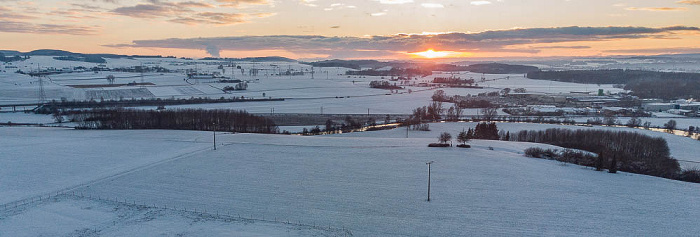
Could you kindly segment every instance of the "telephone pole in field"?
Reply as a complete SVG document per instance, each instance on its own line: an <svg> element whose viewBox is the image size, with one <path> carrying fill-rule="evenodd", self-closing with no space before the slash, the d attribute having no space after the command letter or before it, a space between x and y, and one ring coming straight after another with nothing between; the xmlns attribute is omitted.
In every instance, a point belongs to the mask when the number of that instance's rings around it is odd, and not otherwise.
<svg viewBox="0 0 700 237"><path fill-rule="evenodd" d="M431 164L435 162L433 161L431 161L426 163L429 167L428 185L427 200L429 203L430 201L430 194L431 178Z"/></svg>

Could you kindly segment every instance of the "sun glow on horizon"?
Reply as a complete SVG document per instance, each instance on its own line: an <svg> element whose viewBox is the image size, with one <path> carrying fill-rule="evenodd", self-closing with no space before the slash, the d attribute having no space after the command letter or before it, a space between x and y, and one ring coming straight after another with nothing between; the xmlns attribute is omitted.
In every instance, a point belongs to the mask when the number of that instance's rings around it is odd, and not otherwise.
<svg viewBox="0 0 700 237"><path fill-rule="evenodd" d="M430 49L421 52L407 53L413 57L426 58L430 59L443 58L452 58L465 57L469 57L473 55L474 54L466 52L446 51L436 51L432 49Z"/></svg>

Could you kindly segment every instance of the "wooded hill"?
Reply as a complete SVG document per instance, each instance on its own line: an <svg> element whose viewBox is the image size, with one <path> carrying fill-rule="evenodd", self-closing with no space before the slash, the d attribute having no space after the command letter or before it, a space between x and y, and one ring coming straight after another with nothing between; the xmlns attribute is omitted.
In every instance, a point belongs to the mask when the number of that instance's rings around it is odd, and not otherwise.
<svg viewBox="0 0 700 237"><path fill-rule="evenodd" d="M625 84L624 89L633 91L633 94L643 98L660 98L664 99L695 98L700 98L700 73L657 72L653 71L633 70L614 69L610 70L580 70L558 71L539 71L527 73L527 77L531 79L536 79L589 84Z"/></svg>
<svg viewBox="0 0 700 237"><path fill-rule="evenodd" d="M470 72L490 74L520 74L532 72L539 71L539 68L532 66L519 65L515 65L496 63L489 63L487 64L473 64L466 67L465 66L465 70Z"/></svg>

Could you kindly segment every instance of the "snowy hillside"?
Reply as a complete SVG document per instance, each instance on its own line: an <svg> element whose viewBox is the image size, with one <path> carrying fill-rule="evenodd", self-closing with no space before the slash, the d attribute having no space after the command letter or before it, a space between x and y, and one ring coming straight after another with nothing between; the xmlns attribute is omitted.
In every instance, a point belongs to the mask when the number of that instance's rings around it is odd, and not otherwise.
<svg viewBox="0 0 700 237"><path fill-rule="evenodd" d="M527 158L521 154L526 147L547 145L493 141L473 141L471 149L449 148L427 148L427 143L437 141L433 133L412 133L409 139L397 135L406 131L396 130L350 134L353 136L317 136L313 137L243 134L221 134L217 136L218 150L210 149L211 133L175 131L86 131L44 128L0 128L0 148L15 155L1 155L2 163L12 165L0 173L2 203L11 203L20 199L62 190L66 192L142 205L214 212L278 221L259 235L274 235L289 228L285 221L304 224L310 231L319 226L348 230L355 236L447 236L470 235L683 235L700 231L695 222L700 216L700 185L626 173L612 174L594 171L588 168L546 160ZM213 225L223 233L233 233L240 228L265 228L266 222L223 222L215 218L194 220L177 213L162 211L150 221L133 223L129 218L114 218L128 211L133 218L160 210L138 211L109 202L89 201L79 198L63 197L50 204L28 204L18 208L6 208L0 211L0 236L34 235L32 230L47 230L46 235L68 235L76 230L95 230L106 235L135 234L157 235L174 223L190 224L189 228L177 227L186 236L202 236L191 231ZM426 202L427 170L425 162L433 160L431 202ZM91 220L74 221L65 218L86 213L113 225ZM459 129L463 124L431 125L434 132ZM347 232L323 232L323 235L343 235ZM316 235L309 231L289 235ZM58 229L53 223L70 223ZM58 180L45 185L44 180ZM33 229L18 228L32 225ZM149 233L148 226L156 226Z"/></svg>
<svg viewBox="0 0 700 237"><path fill-rule="evenodd" d="M658 132L641 129L622 127L593 126L591 127L566 125L544 124L510 123L499 123L497 125L499 130L515 133L522 130L545 130L551 128L561 128L574 130L581 129L597 129L635 132L655 137L663 137L668 143L672 157L682 160L700 162L700 156L696 155L700 153L700 141L694 140L690 138L671 134L663 132ZM463 123L431 123L430 126L431 131L426 132L409 130L409 137L414 138L429 138L435 140L432 142L437 142L437 138L441 132L449 132L455 137L460 131L475 127L477 123L469 122ZM396 138L404 138L406 135L406 129L395 129L394 130L358 133L352 133L332 135L330 136L347 137L369 137ZM682 168L700 168L700 166L696 163L685 162L681 161L680 164Z"/></svg>
<svg viewBox="0 0 700 237"><path fill-rule="evenodd" d="M682 236L700 232L696 222L700 217L700 184L627 173L610 174L575 165L524 157L523 150L530 147L559 148L541 144L478 140L471 141L472 148L430 148L426 145L437 141L438 134L449 131L453 136L476 123L431 123L429 132L407 131L403 128L382 131L313 136L216 133L217 150L213 150L213 132L164 130L78 130L69 128L77 123L55 123L53 116L9 111L31 109L39 99L40 78L14 73L18 70L30 71L34 68L94 67L98 64L54 60L46 56L37 56L25 61L3 64L0 70L0 123L8 124L0 126L0 236L404 236L518 236L522 235L589 236ZM47 100L112 100L190 98L194 97L227 98L284 98L276 101L167 105L165 109L188 108L245 110L257 114L353 114L363 121L367 112L377 116L411 113L414 108L429 104L436 87L408 85L399 90L372 89L368 83L383 78L370 76L347 76L344 68L313 68L304 64L284 62L237 62L234 67L202 59L107 59L106 67L159 66L172 72L144 73L105 71L56 74L43 79ZM434 72L431 76L413 79L411 83L426 83L437 77L474 78L483 88L442 88L447 95L464 95L498 91L504 88L525 88L528 92L563 93L574 91L621 91L610 85L591 85L527 79L520 75L493 75L463 72L456 74ZM632 131L666 139L672 156L686 169L699 167L700 142L681 136L648 130L614 127L592 127L519 123L497 123L501 131L540 130L555 128ZM248 89L224 92L223 87L237 84L213 79L187 80L186 71L194 69L204 73L218 72L231 79L248 81ZM280 128L295 131L323 124L324 120L309 120ZM678 128L700 125L695 118L673 118L678 120ZM432 161L431 202L427 202L428 161ZM668 121L669 117L641 118L657 127ZM464 109L464 117L479 114L480 109ZM136 109L155 109L155 106L141 106ZM32 127L39 124L65 127ZM286 70L304 75L285 75ZM584 122L588 117L575 117L577 121ZM114 86L106 79L114 75ZM623 124L630 118L618 118Z"/></svg>
<svg viewBox="0 0 700 237"><path fill-rule="evenodd" d="M372 113L395 114L410 113L413 108L428 104L434 90L427 87L409 86L395 94L387 90L369 88L369 82L382 79L377 76L348 76L343 74L350 69L342 68L312 68L308 65L282 62L270 63L236 62L236 66L241 66L244 72L231 67L218 68L219 63L204 60L162 59L108 59L104 65L109 68L142 66L158 66L175 71L170 73L144 73L143 81L154 85L106 87L108 75L115 75L115 84L141 83L140 73L100 71L96 73L92 72L82 72L51 75L44 80L44 88L47 99L87 100L91 99L117 100L121 99L142 98L240 97L255 98L288 98L282 102L238 103L203 105L194 106L205 108L226 108L245 109L252 113L268 113L273 108L278 113L316 113L324 106L324 113L366 113L368 108ZM443 90L449 95L463 95L497 91L504 88L524 88L531 92L562 93L573 91L596 91L600 89L613 92L621 91L610 85L590 85L527 79L522 74L504 75L496 75L462 72L458 74L442 74L437 72L433 75L411 81L415 83L430 82L433 78L454 76L466 79L473 78L485 89L461 88L447 88ZM48 56L34 56L27 61L13 62L12 68L0 69L0 104L36 103L39 99L39 78L15 73L16 70L28 71L50 67L58 68L82 66L90 68L99 64L56 60ZM231 83L214 83L215 80L187 80L184 71L190 69L205 73L216 72L233 79L246 80L250 82L247 90L225 93L221 90ZM304 71L304 76L273 75L285 70ZM253 69L261 71L256 75L252 75L248 72ZM483 77L487 80L484 83L478 80Z"/></svg>

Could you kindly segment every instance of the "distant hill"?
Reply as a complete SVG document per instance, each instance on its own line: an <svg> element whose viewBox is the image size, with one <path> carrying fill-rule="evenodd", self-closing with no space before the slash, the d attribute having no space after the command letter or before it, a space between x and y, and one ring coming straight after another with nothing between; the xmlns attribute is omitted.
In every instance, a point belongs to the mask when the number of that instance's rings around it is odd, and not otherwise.
<svg viewBox="0 0 700 237"><path fill-rule="evenodd" d="M489 63L487 64L475 64L467 66L466 69L468 71L477 73L496 74L520 74L532 72L539 71L539 68L532 66L519 65L515 65L496 63Z"/></svg>
<svg viewBox="0 0 700 237"><path fill-rule="evenodd" d="M163 58L163 56L158 55L154 56L144 55L130 55L108 54L87 54L70 52L70 51L50 49L40 49L27 52L23 52L11 50L0 50L0 55L3 55L7 57L14 56L53 56L55 60L72 61L86 62L99 63L104 63L107 61L103 58ZM171 56L170 56L164 58L174 58L176 57Z"/></svg>
<svg viewBox="0 0 700 237"><path fill-rule="evenodd" d="M80 54L62 50L44 49L39 49L41 50L36 50L25 53L23 53L24 55L35 56L71 56L80 55Z"/></svg>
<svg viewBox="0 0 700 237"><path fill-rule="evenodd" d="M66 57L87 57L116 58L163 58L163 56L157 55L130 55L108 54L92 54L76 53L68 51L63 50L49 49L41 49L28 52L23 52L12 50L0 50L0 53L2 53L6 56L12 56L16 55L23 56L43 56ZM165 58L174 58L173 56L169 56Z"/></svg>
<svg viewBox="0 0 700 237"><path fill-rule="evenodd" d="M633 81L642 80L657 80L661 81L666 80L677 79L689 81L700 81L700 73L661 72L655 71L634 70L614 69L610 69L606 70L575 70L553 71L538 71L527 73L527 78L534 79L558 81L567 82L589 84L626 84Z"/></svg>
<svg viewBox="0 0 700 237"><path fill-rule="evenodd" d="M160 55L131 55L109 54L87 54L70 52L70 51L50 49L40 49L28 52L23 52L11 50L0 50L0 54L3 54L8 57L17 55L24 56L52 56L57 60L102 63L106 62L105 58L176 58L173 56L168 56L164 57ZM266 57L257 57L235 58L213 58L211 57L205 58L202 60L229 60L236 61L259 62L296 62L296 60L284 57L276 56L270 56Z"/></svg>
<svg viewBox="0 0 700 237"><path fill-rule="evenodd" d="M700 54L696 53L692 53L690 54L664 54L658 55L642 56L638 56L628 57L631 59L649 59L664 60L662 59L670 60L674 60L693 59L697 60L700 59Z"/></svg>
<svg viewBox="0 0 700 237"><path fill-rule="evenodd" d="M297 60L292 59L284 57L278 56L269 56L267 57L250 57L242 58L238 59L238 61L257 62L296 62Z"/></svg>
<svg viewBox="0 0 700 237"><path fill-rule="evenodd" d="M359 70L362 68L365 74L357 74L360 75L383 75L388 73L387 70L378 70L378 69L390 67L389 71L396 69L406 69L422 71L422 72L429 71L467 71L466 67L452 64L443 64L430 62L402 61L386 61L386 62L375 60L343 60L336 59L332 60L328 60L313 62L302 62L302 63L316 67L341 67ZM379 71L386 71L384 72L377 72Z"/></svg>
<svg viewBox="0 0 700 237"><path fill-rule="evenodd" d="M695 98L700 98L700 73L690 73L668 72L633 70L613 69L611 70L579 70L557 71L540 71L527 73L527 77L531 79L547 80L588 84L625 84L624 89L633 91L633 94L642 98L682 99Z"/></svg>
<svg viewBox="0 0 700 237"><path fill-rule="evenodd" d="M315 67L341 67L359 70L359 69L364 68L379 68L388 66L392 66L391 63L386 62L382 62L375 60L344 60L335 59L331 60L327 60L314 62L307 62L303 64L311 65Z"/></svg>
<svg viewBox="0 0 700 237"><path fill-rule="evenodd" d="M11 56L22 55L22 53L18 51L10 50L0 50L0 54L4 55L5 56L9 56L7 57Z"/></svg>
<svg viewBox="0 0 700 237"><path fill-rule="evenodd" d="M202 60L216 60L235 61L256 62L297 62L297 60L279 56L268 56L266 57L256 57L234 58L222 58L210 57L202 58Z"/></svg>
<svg viewBox="0 0 700 237"><path fill-rule="evenodd" d="M101 57L93 55L86 55L84 56L61 56L53 57L55 60L70 61L86 62L97 63L106 63L105 59Z"/></svg>

